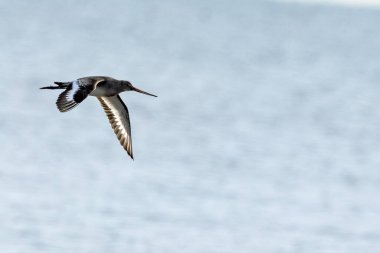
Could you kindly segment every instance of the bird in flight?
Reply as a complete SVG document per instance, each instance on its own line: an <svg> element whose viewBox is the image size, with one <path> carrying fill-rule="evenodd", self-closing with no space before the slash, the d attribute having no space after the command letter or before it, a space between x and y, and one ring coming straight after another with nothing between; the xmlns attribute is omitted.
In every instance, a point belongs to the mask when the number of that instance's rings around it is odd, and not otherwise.
<svg viewBox="0 0 380 253"><path fill-rule="evenodd" d="M119 80L105 76L92 76L88 77L84 77L70 82L54 82L56 86L50 86L39 88L42 89L65 89L58 97L56 104L60 112L66 112L74 108L85 99L88 95L97 97L106 114L113 129L120 143L127 152L129 156L133 159L131 132L129 113L127 107L121 99L119 93L126 91L134 91L151 96L157 97L157 96L141 90L133 86L129 81Z"/></svg>

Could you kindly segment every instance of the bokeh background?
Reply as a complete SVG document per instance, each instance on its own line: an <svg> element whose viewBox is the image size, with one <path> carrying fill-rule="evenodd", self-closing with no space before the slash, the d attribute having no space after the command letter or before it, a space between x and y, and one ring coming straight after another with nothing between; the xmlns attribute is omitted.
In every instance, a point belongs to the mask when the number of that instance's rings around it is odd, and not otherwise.
<svg viewBox="0 0 380 253"><path fill-rule="evenodd" d="M380 10L374 1L297 1L121 1L2 1L0 5L0 94L0 252L15 253L60 252L200 252L204 253L247 252L292 253L297 252L380 252ZM59 92L37 89L56 81L68 81L87 75L106 75L130 81L140 88L159 96L155 98L131 92L122 94L131 116L135 161L131 160L119 144L97 100L90 97L74 110L63 114L56 109L55 102Z"/></svg>

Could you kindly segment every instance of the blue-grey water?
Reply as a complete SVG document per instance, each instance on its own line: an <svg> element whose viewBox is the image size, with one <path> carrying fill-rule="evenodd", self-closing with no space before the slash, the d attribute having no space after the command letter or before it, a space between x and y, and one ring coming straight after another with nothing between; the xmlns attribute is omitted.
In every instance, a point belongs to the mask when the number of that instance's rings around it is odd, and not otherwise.
<svg viewBox="0 0 380 253"><path fill-rule="evenodd" d="M0 2L0 94L0 252L13 253L115 252L210 253L240 252L301 253L325 252L380 253L380 9L255 1L4 1ZM54 81L66 81L89 75L107 75L132 81L138 87L159 96L155 98L132 92L122 94L131 116L135 161L131 160L119 144L97 100L91 97L69 113L61 113L54 107L58 92L37 89Z"/></svg>

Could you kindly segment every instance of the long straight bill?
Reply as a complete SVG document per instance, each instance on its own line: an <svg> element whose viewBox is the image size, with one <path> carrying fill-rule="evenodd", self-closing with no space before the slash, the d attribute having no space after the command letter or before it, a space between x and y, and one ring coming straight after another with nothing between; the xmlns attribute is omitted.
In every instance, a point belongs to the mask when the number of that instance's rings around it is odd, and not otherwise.
<svg viewBox="0 0 380 253"><path fill-rule="evenodd" d="M155 97L158 97L156 95L146 92L137 88L133 87L132 90L143 94Z"/></svg>

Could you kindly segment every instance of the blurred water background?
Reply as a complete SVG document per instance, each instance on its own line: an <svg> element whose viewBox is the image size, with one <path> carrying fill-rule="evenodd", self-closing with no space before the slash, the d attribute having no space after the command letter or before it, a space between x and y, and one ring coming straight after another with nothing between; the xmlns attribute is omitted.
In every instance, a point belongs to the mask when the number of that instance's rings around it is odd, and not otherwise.
<svg viewBox="0 0 380 253"><path fill-rule="evenodd" d="M0 70L1 74L0 129L0 252L139 252L274 252L279 253L308 252L380 252L380 9L372 7L257 1L4 1L0 2ZM90 97L74 110L64 114L58 112L54 104L59 92L37 89L54 81L66 81L89 75L105 75L129 80L140 88L158 95L154 98L136 93L123 93L122 97L130 109L135 158L133 162L119 144L97 100Z"/></svg>

